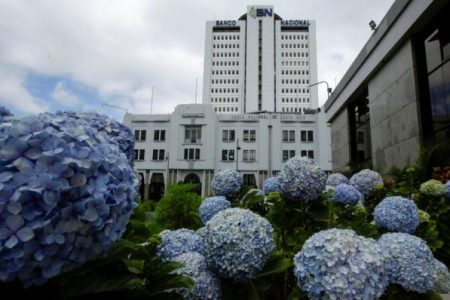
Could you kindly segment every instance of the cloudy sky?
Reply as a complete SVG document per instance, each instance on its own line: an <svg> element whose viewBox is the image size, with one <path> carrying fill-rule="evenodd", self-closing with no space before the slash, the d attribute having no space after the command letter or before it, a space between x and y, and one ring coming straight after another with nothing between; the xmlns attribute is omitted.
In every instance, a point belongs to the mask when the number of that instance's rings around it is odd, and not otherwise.
<svg viewBox="0 0 450 300"><path fill-rule="evenodd" d="M315 19L317 24L318 69L319 79L328 81L332 87L338 82L371 34L368 22L373 19L378 24L394 0L286 0L269 2L230 0L96 0L89 1L71 0L0 0L0 105L6 106L17 115L60 110L93 110L121 119L123 114L120 109L102 106L103 102L124 108L133 113L149 113L152 87L155 86L153 113L170 113L177 104L194 102L196 77L198 80L198 99L200 103L202 91L205 21L220 19L236 19L246 12L246 6L252 4L273 4L276 13L285 19ZM319 103L323 103L326 97L325 87L321 87Z"/></svg>

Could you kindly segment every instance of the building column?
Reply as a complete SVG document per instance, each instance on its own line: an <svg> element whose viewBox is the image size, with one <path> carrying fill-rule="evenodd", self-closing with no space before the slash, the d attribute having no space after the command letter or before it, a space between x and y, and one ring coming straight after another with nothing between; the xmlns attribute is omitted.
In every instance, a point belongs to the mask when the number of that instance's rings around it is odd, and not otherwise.
<svg viewBox="0 0 450 300"><path fill-rule="evenodd" d="M150 174L150 170L146 170L144 176L144 199L142 200L148 200L149 198L149 190Z"/></svg>

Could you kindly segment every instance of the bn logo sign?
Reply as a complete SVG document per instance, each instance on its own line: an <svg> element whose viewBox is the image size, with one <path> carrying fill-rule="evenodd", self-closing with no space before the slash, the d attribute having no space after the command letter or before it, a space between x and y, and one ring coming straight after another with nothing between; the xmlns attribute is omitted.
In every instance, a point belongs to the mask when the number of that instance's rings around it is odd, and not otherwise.
<svg viewBox="0 0 450 300"><path fill-rule="evenodd" d="M269 16L269 17L273 16L273 9L271 8L261 8L251 7L248 14L252 17L254 18L258 17L262 17Z"/></svg>

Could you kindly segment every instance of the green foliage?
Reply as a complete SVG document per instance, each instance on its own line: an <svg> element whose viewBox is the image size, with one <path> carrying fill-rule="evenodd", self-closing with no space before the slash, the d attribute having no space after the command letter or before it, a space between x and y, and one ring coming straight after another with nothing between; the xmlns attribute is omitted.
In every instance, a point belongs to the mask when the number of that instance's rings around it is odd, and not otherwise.
<svg viewBox="0 0 450 300"><path fill-rule="evenodd" d="M158 233L165 229L175 230L181 228L197 229L202 226L201 220L198 213L198 209L202 200L194 191L196 186L192 184L175 184L168 187L167 192L161 200L161 201L157 203L153 216L149 225L153 232Z"/></svg>

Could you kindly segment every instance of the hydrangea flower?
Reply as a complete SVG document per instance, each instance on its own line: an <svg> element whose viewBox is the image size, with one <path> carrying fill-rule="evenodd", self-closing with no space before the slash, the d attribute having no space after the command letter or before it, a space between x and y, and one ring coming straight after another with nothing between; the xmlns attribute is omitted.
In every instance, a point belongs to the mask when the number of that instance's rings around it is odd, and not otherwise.
<svg viewBox="0 0 450 300"><path fill-rule="evenodd" d="M69 120L47 113L14 120L0 132L0 281L20 279L25 286L42 284L48 279L58 274L75 268L105 252L123 233L136 203L138 180L126 157L115 144L106 143L97 137L96 132L86 125L73 120Z"/></svg>
<svg viewBox="0 0 450 300"><path fill-rule="evenodd" d="M204 199L201 204L199 208L200 217L204 225L207 222L218 212L231 207L231 203L223 196L216 196L214 197L209 197Z"/></svg>
<svg viewBox="0 0 450 300"><path fill-rule="evenodd" d="M121 150L127 157L131 165L133 166L134 158L134 153L133 151L135 142L134 135L130 128L105 115L103 115L93 112L81 112L66 111L62 112L57 112L56 115L62 117L66 120L71 119L77 120L81 124L88 126L96 132L98 138L102 138L108 143L118 145Z"/></svg>
<svg viewBox="0 0 450 300"><path fill-rule="evenodd" d="M174 231L169 230L165 230L160 233L161 238L162 238L161 242L157 247L157 256L161 257L163 260L168 261L183 253L192 252L204 253L204 244L203 239L192 230L187 229L183 228L183 229L174 230Z"/></svg>
<svg viewBox="0 0 450 300"><path fill-rule="evenodd" d="M427 195L438 197L445 195L447 191L446 190L446 186L441 182L437 180L433 179L431 179L421 184L420 188L420 192Z"/></svg>
<svg viewBox="0 0 450 300"><path fill-rule="evenodd" d="M357 173L352 176L349 181L351 185L358 189L366 197L371 195L375 190L375 186L383 186L383 182L382 178L380 174L374 171L367 169L365 169Z"/></svg>
<svg viewBox="0 0 450 300"><path fill-rule="evenodd" d="M271 177L266 179L263 185L263 194L266 195L267 195L272 192L280 192L281 190L280 182L278 177Z"/></svg>
<svg viewBox="0 0 450 300"><path fill-rule="evenodd" d="M397 283L407 290L420 293L424 293L433 288L437 280L437 277L433 255L425 241L415 236L405 233L386 233L378 240L378 244L382 250L387 264L388 275L391 283Z"/></svg>
<svg viewBox="0 0 450 300"><path fill-rule="evenodd" d="M329 186L335 187L342 183L347 184L349 184L349 179L344 175L340 173L333 173L335 174L330 174L327 179L326 185Z"/></svg>
<svg viewBox="0 0 450 300"><path fill-rule="evenodd" d="M197 299L202 300L217 299L221 299L221 290L220 281L215 274L208 269L205 257L197 252L187 252L176 257L172 260L184 264L184 267L175 270L174 273L190 277L194 281L195 287L191 290L184 288L180 289L180 293L184 299Z"/></svg>
<svg viewBox="0 0 450 300"><path fill-rule="evenodd" d="M445 264L444 264L440 261L436 259L435 260L435 267L437 276L437 280L433 288L432 289L433 291L441 294L445 294L450 293L450 274Z"/></svg>
<svg viewBox="0 0 450 300"><path fill-rule="evenodd" d="M326 179L326 175L320 167L314 163L314 161L306 157L301 157L297 156L292 158L285 163L279 176L281 189L286 198L293 200L300 200L309 201L317 199L325 187Z"/></svg>
<svg viewBox="0 0 450 300"><path fill-rule="evenodd" d="M242 177L236 170L228 169L229 170L218 171L214 176L212 180L211 185L214 195L218 196L222 196L229 197L239 192L243 183Z"/></svg>
<svg viewBox="0 0 450 300"><path fill-rule="evenodd" d="M364 200L364 197L362 193L358 190L349 184L341 183L334 188L333 196L332 197L332 201L342 203L348 205L355 205L359 202Z"/></svg>
<svg viewBox="0 0 450 300"><path fill-rule="evenodd" d="M234 208L229 208L218 213L206 224L204 236L206 257L209 265L213 271L217 272L221 276L238 280L252 278L256 273L262 269L266 261L270 255L274 247L273 234L273 229L270 223L262 217L246 209Z"/></svg>
<svg viewBox="0 0 450 300"><path fill-rule="evenodd" d="M0 118L13 116L13 115L6 107L2 106L0 106Z"/></svg>
<svg viewBox="0 0 450 300"><path fill-rule="evenodd" d="M450 180L448 180L445 185L446 192L446 196L449 200L450 198Z"/></svg>
<svg viewBox="0 0 450 300"><path fill-rule="evenodd" d="M386 274L384 258L375 240L358 236L353 230L335 229L329 229L313 234L304 244L302 250L294 256L294 273L297 278L299 287L308 294L309 299L376 299L382 295L388 284L388 278Z"/></svg>
<svg viewBox="0 0 450 300"><path fill-rule="evenodd" d="M376 206L374 210L374 218L375 222L378 226L386 228L391 231L399 232L414 233L420 222L420 221L417 205L411 200L398 196L394 196L390 197L387 197Z"/></svg>

